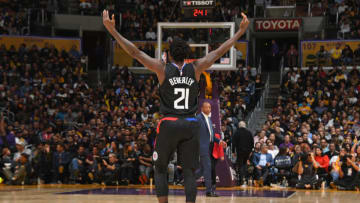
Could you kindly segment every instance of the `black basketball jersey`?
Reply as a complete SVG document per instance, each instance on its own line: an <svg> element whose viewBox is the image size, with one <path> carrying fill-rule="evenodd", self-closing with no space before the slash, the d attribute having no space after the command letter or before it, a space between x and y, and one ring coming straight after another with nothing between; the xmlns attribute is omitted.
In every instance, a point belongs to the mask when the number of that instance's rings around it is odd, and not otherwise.
<svg viewBox="0 0 360 203"><path fill-rule="evenodd" d="M179 68L175 64L167 63L165 69L165 79L159 88L161 101L160 112L164 115L190 116L194 116L198 109L198 100L199 90L198 83L195 77L195 70L193 64L185 64L180 72Z"/></svg>

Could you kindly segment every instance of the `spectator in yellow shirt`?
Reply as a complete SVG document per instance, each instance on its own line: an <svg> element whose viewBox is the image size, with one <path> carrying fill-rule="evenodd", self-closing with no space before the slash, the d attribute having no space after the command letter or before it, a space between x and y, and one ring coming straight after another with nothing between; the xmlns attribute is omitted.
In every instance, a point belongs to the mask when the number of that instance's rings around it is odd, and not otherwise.
<svg viewBox="0 0 360 203"><path fill-rule="evenodd" d="M338 70L336 76L335 75L335 80L333 80L337 83L340 83L342 81L346 82L347 80L347 76L340 70Z"/></svg>
<svg viewBox="0 0 360 203"><path fill-rule="evenodd" d="M336 44L336 48L334 50L334 47L331 51L331 55L332 63L333 66L339 66L341 61L342 51L340 48L340 44Z"/></svg>
<svg viewBox="0 0 360 203"><path fill-rule="evenodd" d="M311 107L307 104L306 105L306 101L304 101L299 105L298 110L299 113L300 111L301 115L306 116L310 115L312 110L311 111Z"/></svg>
<svg viewBox="0 0 360 203"><path fill-rule="evenodd" d="M306 99L307 104L311 106L312 106L313 102L314 104L315 99L313 95L311 93Z"/></svg>

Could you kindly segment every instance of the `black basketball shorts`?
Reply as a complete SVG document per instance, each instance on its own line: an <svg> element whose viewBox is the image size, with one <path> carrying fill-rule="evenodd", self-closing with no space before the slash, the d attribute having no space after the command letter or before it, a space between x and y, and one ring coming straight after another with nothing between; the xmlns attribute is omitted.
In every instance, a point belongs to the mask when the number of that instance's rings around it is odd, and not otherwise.
<svg viewBox="0 0 360 203"><path fill-rule="evenodd" d="M163 171L167 171L168 164L174 152L177 151L178 164L184 168L197 169L199 166L199 129L200 125L198 120L194 117L188 118L165 117L159 121L157 128L157 136L154 145L155 145L152 159L153 158L155 169Z"/></svg>

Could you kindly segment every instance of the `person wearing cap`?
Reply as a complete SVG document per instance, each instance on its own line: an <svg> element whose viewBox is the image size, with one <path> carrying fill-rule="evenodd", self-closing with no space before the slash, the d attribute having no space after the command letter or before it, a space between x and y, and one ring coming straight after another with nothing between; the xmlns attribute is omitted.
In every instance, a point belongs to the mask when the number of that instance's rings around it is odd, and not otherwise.
<svg viewBox="0 0 360 203"><path fill-rule="evenodd" d="M32 153L30 149L26 149L25 147L26 145L26 141L24 139L20 138L17 138L15 139L17 152L14 155L13 160L14 162L18 162L20 158L21 154L25 153L26 154L29 156L29 160L31 160L31 155Z"/></svg>
<svg viewBox="0 0 360 203"><path fill-rule="evenodd" d="M3 168L3 172L6 177L8 181L7 183L13 185L17 185L24 184L27 176L29 175L30 171L29 161L29 157L28 154L24 153L22 153L19 158L19 160L14 167L14 172L12 172L11 168Z"/></svg>

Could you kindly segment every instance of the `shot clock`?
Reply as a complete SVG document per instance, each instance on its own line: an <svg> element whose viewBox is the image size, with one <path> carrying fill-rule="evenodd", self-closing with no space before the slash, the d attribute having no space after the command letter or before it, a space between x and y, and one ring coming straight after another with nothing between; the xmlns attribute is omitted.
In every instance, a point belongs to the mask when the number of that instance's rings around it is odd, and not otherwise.
<svg viewBox="0 0 360 203"><path fill-rule="evenodd" d="M184 14L185 18L191 18L195 19L206 18L211 18L213 14L213 9L211 8L192 8L190 9L184 9Z"/></svg>
<svg viewBox="0 0 360 203"><path fill-rule="evenodd" d="M215 6L216 1L214 0L190 0L182 0L181 3L182 7L184 10L184 16L185 18L196 19L208 19L212 17Z"/></svg>

